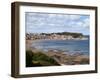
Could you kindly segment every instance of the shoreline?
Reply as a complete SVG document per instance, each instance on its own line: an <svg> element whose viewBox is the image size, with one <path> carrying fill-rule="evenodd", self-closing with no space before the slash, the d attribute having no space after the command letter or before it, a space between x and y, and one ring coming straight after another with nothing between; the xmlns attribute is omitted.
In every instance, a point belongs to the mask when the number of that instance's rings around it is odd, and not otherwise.
<svg viewBox="0 0 100 80"><path fill-rule="evenodd" d="M38 42L47 41L71 41L69 40L51 40L45 39L47 40L26 40L26 46L29 45L27 46L34 49L35 48L36 48L34 45L32 47L31 45ZM53 48L55 49L51 48L46 49L48 50L43 49L39 49L41 50L44 51L42 50L46 51L51 50L58 51L62 51L66 53L67 52L71 54L80 53L86 55L88 55L88 53L85 54L83 53L79 50L75 50L75 52L70 51L72 52L69 51L71 50L64 51L64 50ZM73 41L73 40L72 39L72 41ZM80 40L79 39L79 41L80 41ZM37 49L38 49L39 48L37 48Z"/></svg>
<svg viewBox="0 0 100 80"><path fill-rule="evenodd" d="M88 39L37 39L33 40L29 39L31 40L25 40L28 41L42 41L51 40L55 40L60 41L61 40L68 41L72 40L70 41L77 41L86 40L90 40Z"/></svg>
<svg viewBox="0 0 100 80"><path fill-rule="evenodd" d="M58 62L60 64L66 65L70 65L83 64L89 64L89 55L87 55L80 53L71 54L68 52L64 53L64 51L58 50L51 50L45 51L37 49L34 47L30 47L30 46L33 41L31 40L32 41L27 41L27 44L25 44L29 47L25 49L28 50L30 50L35 53L41 52L42 53L52 58Z"/></svg>
<svg viewBox="0 0 100 80"><path fill-rule="evenodd" d="M69 53L65 54L64 53L60 51L56 52L54 50L50 50L46 52L41 50L35 49L36 48L32 49L29 49L33 52L36 53L41 52L43 54L47 55L47 56L52 58L60 64L63 65L61 64L66 65L74 65L78 64L76 65L85 64L89 64L89 56L87 55L77 53L77 54L70 55Z"/></svg>
<svg viewBox="0 0 100 80"><path fill-rule="evenodd" d="M64 53L64 51L58 50L51 50L53 49L45 51L37 49L38 48L32 47L31 48L31 44L34 42L36 42L33 40L26 40L26 50L30 50L35 53L41 52L46 55L52 58L58 62L60 64L66 65L70 65L83 64L89 64L89 55L81 54L83 53L78 53L78 52L74 54L70 54L69 52ZM40 41L39 39L38 41ZM37 39L36 41L37 42Z"/></svg>

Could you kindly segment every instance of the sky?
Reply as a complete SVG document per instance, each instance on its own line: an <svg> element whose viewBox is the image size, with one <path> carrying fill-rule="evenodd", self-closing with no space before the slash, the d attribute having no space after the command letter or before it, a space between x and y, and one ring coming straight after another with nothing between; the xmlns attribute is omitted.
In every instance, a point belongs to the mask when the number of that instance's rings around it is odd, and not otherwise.
<svg viewBox="0 0 100 80"><path fill-rule="evenodd" d="M85 35L89 35L90 20L90 16L89 15L75 14L62 14L58 13L60 14L56 13L55 14L53 13L42 13L30 12L26 12L25 15L25 19L26 33L50 33L65 32L74 32L81 33Z"/></svg>

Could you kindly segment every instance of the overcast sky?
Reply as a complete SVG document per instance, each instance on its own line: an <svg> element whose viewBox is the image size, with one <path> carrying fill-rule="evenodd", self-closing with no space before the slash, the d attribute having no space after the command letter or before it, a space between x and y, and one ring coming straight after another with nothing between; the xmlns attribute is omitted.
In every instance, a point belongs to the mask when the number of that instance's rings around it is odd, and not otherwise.
<svg viewBox="0 0 100 80"><path fill-rule="evenodd" d="M83 33L85 35L89 35L89 30L90 24L89 20L90 22L90 16L88 15L83 15L67 14L60 14L44 13L33 13L35 12L31 13L33 12L29 13L31 12L26 12L25 15L25 21L26 25L25 23L26 27L26 33L51 33L56 32L54 33L59 32L72 32Z"/></svg>

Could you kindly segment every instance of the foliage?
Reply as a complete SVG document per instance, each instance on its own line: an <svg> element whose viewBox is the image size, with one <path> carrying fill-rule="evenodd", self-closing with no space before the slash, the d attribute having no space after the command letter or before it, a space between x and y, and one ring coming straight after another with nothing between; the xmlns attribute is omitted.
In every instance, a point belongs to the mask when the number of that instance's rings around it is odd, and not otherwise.
<svg viewBox="0 0 100 80"><path fill-rule="evenodd" d="M26 67L30 67L33 66L32 61L33 52L31 51L26 51Z"/></svg>
<svg viewBox="0 0 100 80"><path fill-rule="evenodd" d="M49 36L53 34L62 35L67 35L71 36L75 38L80 37L84 36L83 35L82 33L75 33L67 32L63 32L61 33L47 33L49 34L45 33L41 33L41 35L45 35Z"/></svg>
<svg viewBox="0 0 100 80"><path fill-rule="evenodd" d="M48 56L41 52L38 52L26 51L26 67L30 67L39 66L46 66L59 65L54 59Z"/></svg>

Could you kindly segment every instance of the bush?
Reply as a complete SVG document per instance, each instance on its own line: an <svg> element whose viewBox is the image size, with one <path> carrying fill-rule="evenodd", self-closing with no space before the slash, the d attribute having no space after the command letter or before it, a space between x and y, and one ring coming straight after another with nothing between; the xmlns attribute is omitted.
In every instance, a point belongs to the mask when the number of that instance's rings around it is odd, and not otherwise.
<svg viewBox="0 0 100 80"><path fill-rule="evenodd" d="M41 52L37 52L35 53L31 51L26 51L26 67L30 67L39 66L46 66L59 65L54 59L48 56Z"/></svg>
<svg viewBox="0 0 100 80"><path fill-rule="evenodd" d="M31 51L26 51L26 67L30 67L33 66L32 61L33 52Z"/></svg>

